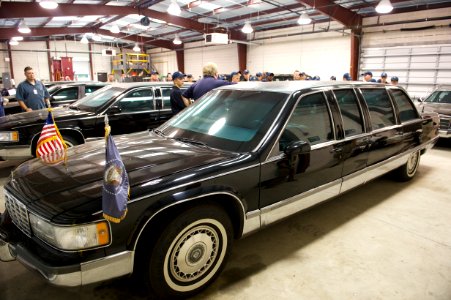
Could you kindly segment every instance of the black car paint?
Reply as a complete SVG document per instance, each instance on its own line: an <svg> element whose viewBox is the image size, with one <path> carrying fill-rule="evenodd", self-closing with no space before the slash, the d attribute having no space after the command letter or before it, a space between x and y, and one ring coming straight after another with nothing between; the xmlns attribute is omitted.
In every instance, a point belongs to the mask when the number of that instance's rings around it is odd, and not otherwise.
<svg viewBox="0 0 451 300"><path fill-rule="evenodd" d="M359 88L386 88L378 85L327 85L302 89L287 94L286 104L259 148L247 153L231 152L178 141L154 132L144 132L114 137L129 177L131 189L127 218L121 223L112 225L113 244L107 248L83 251L88 258L78 257L79 261L89 260L93 256L112 254L125 249L134 250L138 239L144 227L159 213L168 211L179 206L184 207L210 199L222 203L232 215L236 238L241 236L245 213L261 209L363 169L370 165L420 145L423 141L419 134L430 134L422 126L431 120L422 120L419 115L413 120L402 124L396 116L397 125L387 130L371 130L366 104ZM101 218L101 192L104 156L104 141L97 141L69 149L67 163L54 166L43 166L39 160L33 160L25 163L13 172L10 182L4 187L22 201L30 211L58 224L84 223ZM279 137L297 103L303 96L320 91L328 103L329 113L332 118L334 140L321 147L312 147L308 153L300 153L294 162L283 153L277 154ZM345 138L339 109L333 92L334 88L354 89L365 120L365 133L355 138ZM56 250L38 241L34 241L52 252ZM400 114L394 104L395 114ZM50 181L53 187L47 187Z"/></svg>

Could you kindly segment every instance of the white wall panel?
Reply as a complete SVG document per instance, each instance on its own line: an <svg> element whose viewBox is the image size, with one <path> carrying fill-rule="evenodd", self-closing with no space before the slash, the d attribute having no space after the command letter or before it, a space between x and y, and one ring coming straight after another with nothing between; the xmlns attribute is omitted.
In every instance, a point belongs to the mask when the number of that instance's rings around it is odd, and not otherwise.
<svg viewBox="0 0 451 300"><path fill-rule="evenodd" d="M4 43L0 43L0 77L3 72L7 72L11 73L10 70L10 66L9 62L5 61L5 58L9 58L9 56L7 50L7 44L6 42Z"/></svg>
<svg viewBox="0 0 451 300"><path fill-rule="evenodd" d="M176 52L174 51L167 51L167 49L157 48L159 49L153 49L147 52L150 54L150 58L152 63L160 74L162 76L166 76L167 73L172 73L178 69L176 57Z"/></svg>
<svg viewBox="0 0 451 300"><path fill-rule="evenodd" d="M46 44L43 40L42 42L21 42L16 46L11 46L13 67L14 74L15 78L14 78L16 85L25 80L24 71L23 71L26 66L29 66L33 68L37 79L49 80L50 76L49 74L47 53L46 48Z"/></svg>

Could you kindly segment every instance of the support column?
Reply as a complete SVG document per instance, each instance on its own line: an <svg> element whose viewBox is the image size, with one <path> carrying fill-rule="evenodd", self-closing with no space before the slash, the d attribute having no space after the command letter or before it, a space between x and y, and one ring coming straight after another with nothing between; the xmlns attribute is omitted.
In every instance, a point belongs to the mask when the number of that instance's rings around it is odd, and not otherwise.
<svg viewBox="0 0 451 300"><path fill-rule="evenodd" d="M96 81L97 79L94 78L93 66L92 59L92 48L91 43L88 43L89 56L90 70L91 79L92 81Z"/></svg>
<svg viewBox="0 0 451 300"><path fill-rule="evenodd" d="M184 50L176 50L176 54L177 64L178 71L182 72L183 73L185 72L184 65Z"/></svg>
<svg viewBox="0 0 451 300"><path fill-rule="evenodd" d="M50 44L49 40L46 40L47 57L48 61L49 80L50 81L54 81L53 72L52 62L50 50Z"/></svg>
<svg viewBox="0 0 451 300"><path fill-rule="evenodd" d="M242 72L246 69L247 69L247 45L245 44L237 43L238 59L239 66L239 70Z"/></svg>
<svg viewBox="0 0 451 300"><path fill-rule="evenodd" d="M14 73L13 68L12 56L11 47L9 43L10 42L7 42L7 46L9 59L10 71L10 78L14 78ZM16 83L16 80L14 79L15 81Z"/></svg>
<svg viewBox="0 0 451 300"><path fill-rule="evenodd" d="M351 32L351 51L350 74L353 80L358 80L358 74L360 58L360 53L361 37L362 31L359 26L359 29L353 29Z"/></svg>

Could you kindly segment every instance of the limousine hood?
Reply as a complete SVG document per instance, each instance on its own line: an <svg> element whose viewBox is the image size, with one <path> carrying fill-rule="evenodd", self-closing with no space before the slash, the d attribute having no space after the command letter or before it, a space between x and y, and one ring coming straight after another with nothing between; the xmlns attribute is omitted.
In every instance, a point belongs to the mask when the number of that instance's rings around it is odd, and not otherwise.
<svg viewBox="0 0 451 300"><path fill-rule="evenodd" d="M68 215L76 219L83 218L101 210L101 197L105 158L105 142L102 140L96 141L68 149L66 162L55 165L47 165L38 158L24 163L14 170L10 181L7 185L7 189L20 200L24 202L34 211L52 220L67 211L65 221ZM137 188L131 188L131 200L136 194L137 190L143 191L143 186L156 190L163 187L166 183L164 178L170 177L174 178L174 173L179 173L193 168L227 159L236 155L228 152L222 152L209 148L182 143L171 139L158 136L152 132L139 133L113 137L118 149L128 174L131 187L138 186Z"/></svg>
<svg viewBox="0 0 451 300"><path fill-rule="evenodd" d="M0 117L0 130L7 130L30 125L40 124L44 125L46 118L47 120L48 113L49 112L45 109L33 111L8 115L4 117ZM93 114L89 112L70 109L68 108L60 107L53 109L52 113L56 123L58 124L58 120L70 119L75 117L80 118L84 116Z"/></svg>
<svg viewBox="0 0 451 300"><path fill-rule="evenodd" d="M427 103L425 104L424 105L424 112L435 112L439 114L444 115L451 116L451 104L449 103Z"/></svg>

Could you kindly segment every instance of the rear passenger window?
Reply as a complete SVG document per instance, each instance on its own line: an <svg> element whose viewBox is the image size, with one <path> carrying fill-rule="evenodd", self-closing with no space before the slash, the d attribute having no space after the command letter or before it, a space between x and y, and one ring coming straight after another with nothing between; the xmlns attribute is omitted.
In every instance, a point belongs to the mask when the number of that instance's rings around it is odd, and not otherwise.
<svg viewBox="0 0 451 300"><path fill-rule="evenodd" d="M72 87L70 88L64 88L60 90L57 92L52 96L54 100L58 101L69 100L74 100L78 99L78 87Z"/></svg>
<svg viewBox="0 0 451 300"><path fill-rule="evenodd" d="M280 150L284 150L289 143L300 140L306 141L313 145L334 139L328 107L322 92L303 97L298 104L289 120L280 140Z"/></svg>
<svg viewBox="0 0 451 300"><path fill-rule="evenodd" d="M346 137L355 135L363 133L363 120L360 108L357 99L353 90L337 90L334 91L341 113L343 121L344 132Z"/></svg>
<svg viewBox="0 0 451 300"><path fill-rule="evenodd" d="M153 90L149 89L140 90L134 91L126 95L126 97L120 100L119 104L119 108L120 108L122 112L136 112L150 110L154 110L153 94Z"/></svg>
<svg viewBox="0 0 451 300"><path fill-rule="evenodd" d="M399 111L399 115L400 119L401 122L405 122L410 120L419 118L418 112L411 102L406 94L401 90L391 89L390 91L394 99Z"/></svg>
<svg viewBox="0 0 451 300"><path fill-rule="evenodd" d="M172 87L164 87L162 88L163 104L163 108L168 109L172 108L171 107L170 99L170 95L172 91Z"/></svg>
<svg viewBox="0 0 451 300"><path fill-rule="evenodd" d="M362 89L361 91L367 104L369 110L372 128L374 130L385 127L394 125L396 124L394 114L393 108L389 97L387 91L384 89Z"/></svg>

